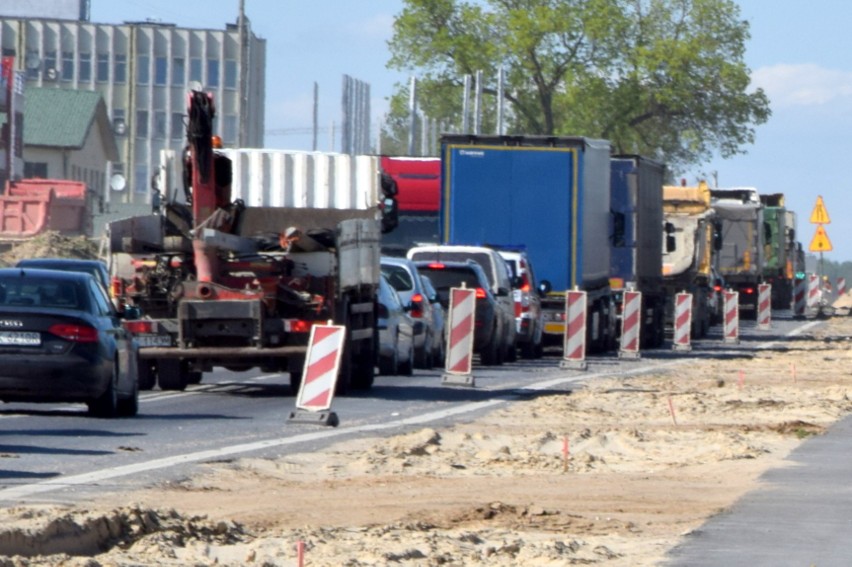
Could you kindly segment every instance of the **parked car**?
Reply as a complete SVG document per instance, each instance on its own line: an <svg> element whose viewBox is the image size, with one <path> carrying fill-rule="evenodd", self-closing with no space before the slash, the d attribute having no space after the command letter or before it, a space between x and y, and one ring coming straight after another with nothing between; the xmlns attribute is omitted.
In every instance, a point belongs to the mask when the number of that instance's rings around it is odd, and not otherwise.
<svg viewBox="0 0 852 567"><path fill-rule="evenodd" d="M456 287L465 287L475 290L476 302L474 318L473 349L480 357L480 362L484 365L498 365L504 362L507 327L514 326L513 319L502 314L503 309L495 296L491 293L487 276L479 264L472 260L447 262L429 261L415 262L419 270L429 277L437 292L441 305L449 312L450 289Z"/></svg>
<svg viewBox="0 0 852 567"><path fill-rule="evenodd" d="M517 359L517 334L514 322L514 301L512 294L511 270L501 255L494 249L482 246L454 245L426 245L410 248L406 256L415 262L426 261L446 262L471 260L477 262L481 267L486 276L489 290L497 301L500 308L498 312L501 319L501 324L504 328L502 347L500 351L500 358L512 361ZM436 289L440 288L433 279Z"/></svg>
<svg viewBox="0 0 852 567"><path fill-rule="evenodd" d="M434 365L443 366L445 361L447 338L446 317L446 313L444 308L441 304L436 290L429 277L421 272L421 278L427 293L426 297L433 306L435 336L441 339L434 341L433 358Z"/></svg>
<svg viewBox="0 0 852 567"><path fill-rule="evenodd" d="M524 248L498 248L498 252L506 261L512 273L514 308L517 336L517 342L523 357L529 359L542 357L543 351L543 330L544 324L541 303L541 291L530 259Z"/></svg>
<svg viewBox="0 0 852 567"><path fill-rule="evenodd" d="M82 272L91 274L104 288L109 294L110 284L110 279L108 270L106 265L103 261L95 259L51 258L26 258L18 261L15 265L15 267L39 268L66 271Z"/></svg>
<svg viewBox="0 0 852 567"><path fill-rule="evenodd" d="M441 339L436 324L433 305L428 299L428 295L417 268L412 261L405 258L389 257L381 257L381 271L396 290L403 305L415 321L414 345L415 351L415 367L427 369L433 367L435 346Z"/></svg>
<svg viewBox="0 0 852 567"><path fill-rule="evenodd" d="M378 318L379 346L378 365L380 374L387 375L401 374L410 376L413 372L414 362L414 347L413 338L414 322L402 304L396 291L384 275L381 275L377 298L378 304Z"/></svg>
<svg viewBox="0 0 852 567"><path fill-rule="evenodd" d="M132 336L122 327L122 317L114 308L101 284L92 276L86 273L38 269L0 268L0 400L7 402L80 402L88 404L90 414L101 417L134 416L138 411L137 348Z"/></svg>

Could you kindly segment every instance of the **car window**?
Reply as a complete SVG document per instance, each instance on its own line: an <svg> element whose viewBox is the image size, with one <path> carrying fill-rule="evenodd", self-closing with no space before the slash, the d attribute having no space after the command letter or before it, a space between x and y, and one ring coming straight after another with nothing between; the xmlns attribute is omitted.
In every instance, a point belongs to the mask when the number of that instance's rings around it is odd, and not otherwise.
<svg viewBox="0 0 852 567"><path fill-rule="evenodd" d="M492 269L493 265L492 256L486 252L446 251L425 251L415 251L411 258L416 261L431 260L436 260L448 262L462 262L469 259L475 261L482 267L491 287L495 286L494 277L495 270ZM439 287L437 283L433 279L433 284Z"/></svg>
<svg viewBox="0 0 852 567"><path fill-rule="evenodd" d="M101 284L100 284L94 280L90 280L89 283L91 294L94 300L96 310L102 315L107 316L112 315L111 303L105 293Z"/></svg>
<svg viewBox="0 0 852 567"><path fill-rule="evenodd" d="M86 305L82 291L76 283L63 280L54 280L43 278L17 278L0 281L0 303L21 306L41 306L58 308L81 309Z"/></svg>
<svg viewBox="0 0 852 567"><path fill-rule="evenodd" d="M393 288L399 291L410 291L414 289L414 284L411 275L405 267L394 265L381 265L381 271L387 278Z"/></svg>

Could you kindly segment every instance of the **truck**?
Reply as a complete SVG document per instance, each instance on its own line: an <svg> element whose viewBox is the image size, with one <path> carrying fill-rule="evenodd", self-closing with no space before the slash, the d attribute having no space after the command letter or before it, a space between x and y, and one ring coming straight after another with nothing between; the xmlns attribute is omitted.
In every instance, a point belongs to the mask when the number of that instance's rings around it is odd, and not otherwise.
<svg viewBox="0 0 852 567"><path fill-rule="evenodd" d="M396 195L398 210L398 226L392 232L382 235L382 253L391 256L404 256L408 249L418 244L439 242L438 225L441 161L438 157L381 156L381 168L384 174L390 177L396 185Z"/></svg>
<svg viewBox="0 0 852 567"><path fill-rule="evenodd" d="M784 194L780 193L759 195L763 207L764 231L765 242L763 274L764 282L771 285L771 305L773 309L789 309L793 298L795 251L795 213L786 209Z"/></svg>
<svg viewBox="0 0 852 567"><path fill-rule="evenodd" d="M739 293L740 317L744 319L757 319L758 286L763 280L764 276L766 233L766 226L764 222L764 209L757 189L752 187L737 187L725 189L711 189L711 203L720 222L722 244L718 256L718 268L729 288Z"/></svg>
<svg viewBox="0 0 852 567"><path fill-rule="evenodd" d="M49 231L71 236L92 236L92 210L87 186L84 182L68 180L33 178L6 182L4 193L0 197L0 243L9 246L15 243Z"/></svg>
<svg viewBox="0 0 852 567"><path fill-rule="evenodd" d="M692 319L690 333L693 338L699 338L706 335L711 325L718 321L720 314L716 306L714 268L717 249L720 243L716 213L711 206L711 191L706 182L702 181L695 186L677 185L667 185L663 187L663 258L662 262L663 288L666 295L666 306L665 319L667 328L674 329L674 303L676 294L686 292L692 295Z"/></svg>
<svg viewBox="0 0 852 567"><path fill-rule="evenodd" d="M609 283L611 249L610 240L610 145L608 141L579 137L444 135L441 140L442 175L439 236L445 244L523 245L537 270L540 284L546 293L542 299L545 344L562 346L565 328L565 291L576 289L587 291L587 351L592 352L610 350L615 346L616 326L615 298Z"/></svg>
<svg viewBox="0 0 852 567"><path fill-rule="evenodd" d="M663 188L665 165L638 155L618 155L611 158L611 183L612 239L610 285L615 294L617 311L621 316L624 290L638 291L642 293L640 328L640 343L643 348L660 347L665 339L666 293L663 286L662 258Z"/></svg>
<svg viewBox="0 0 852 567"><path fill-rule="evenodd" d="M378 349L376 292L379 284L380 232L394 228L383 216L384 206L394 207L392 196L382 194L378 157L263 150L214 150L212 128L215 107L210 94L192 90L188 105L187 149L179 160L183 167L184 188L164 186L165 205L150 214L118 220L107 225L112 294L122 306L140 310L143 316L124 324L138 341L140 384L150 388L157 381L164 390L181 390L218 365L236 372L258 367L264 371L289 373L291 389L296 392L300 386L311 328L327 321L347 327L337 391L371 388Z"/></svg>

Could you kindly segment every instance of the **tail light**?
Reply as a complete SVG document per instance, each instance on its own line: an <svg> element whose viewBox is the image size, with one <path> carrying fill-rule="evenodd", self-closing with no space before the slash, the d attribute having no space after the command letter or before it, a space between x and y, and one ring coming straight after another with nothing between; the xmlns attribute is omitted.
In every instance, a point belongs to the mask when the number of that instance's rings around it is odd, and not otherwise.
<svg viewBox="0 0 852 567"><path fill-rule="evenodd" d="M477 287L475 291L475 295L476 299L485 299L487 296L486 292L484 288Z"/></svg>
<svg viewBox="0 0 852 567"><path fill-rule="evenodd" d="M747 294L753 294L754 292L754 288L750 287L746 287L748 288L744 288L744 293Z"/></svg>
<svg viewBox="0 0 852 567"><path fill-rule="evenodd" d="M444 269L445 265L441 263L430 263L429 265L428 263L428 268L433 269Z"/></svg>
<svg viewBox="0 0 852 567"><path fill-rule="evenodd" d="M48 328L48 332L61 338L69 341L81 343L90 343L97 342L98 338L98 333L97 329L85 325L65 324L54 324Z"/></svg>
<svg viewBox="0 0 852 567"><path fill-rule="evenodd" d="M378 307L377 312L377 316L380 318L387 318L389 317L389 313L387 308L388 307L383 304L379 304Z"/></svg>
<svg viewBox="0 0 852 567"><path fill-rule="evenodd" d="M295 333L309 333L313 325L313 321L303 320L289 320L289 331Z"/></svg>
<svg viewBox="0 0 852 567"><path fill-rule="evenodd" d="M411 299L411 304L412 308L409 314L414 318L423 318L423 296L419 293L413 295Z"/></svg>
<svg viewBox="0 0 852 567"><path fill-rule="evenodd" d="M716 285L712 288L717 292L720 292L722 290L722 286L720 285Z"/></svg>
<svg viewBox="0 0 852 567"><path fill-rule="evenodd" d="M517 300L514 303L514 313L516 318L521 317L522 313L523 313L523 309L521 301Z"/></svg>
<svg viewBox="0 0 852 567"><path fill-rule="evenodd" d="M124 285L122 280L117 277L113 277L111 281L110 290L113 298L121 297L124 292Z"/></svg>
<svg viewBox="0 0 852 567"><path fill-rule="evenodd" d="M154 325L152 321L144 320L123 321L123 327L131 333L134 334L154 333Z"/></svg>

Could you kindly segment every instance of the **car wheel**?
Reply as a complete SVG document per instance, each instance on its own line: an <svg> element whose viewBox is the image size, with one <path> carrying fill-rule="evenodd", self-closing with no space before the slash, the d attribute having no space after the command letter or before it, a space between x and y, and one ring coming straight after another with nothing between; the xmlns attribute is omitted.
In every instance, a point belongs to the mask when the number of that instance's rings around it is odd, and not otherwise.
<svg viewBox="0 0 852 567"><path fill-rule="evenodd" d="M400 361L398 367L397 374L405 376L413 376L414 360L414 350L412 345L408 350L407 356L404 361Z"/></svg>
<svg viewBox="0 0 852 567"><path fill-rule="evenodd" d="M289 388L292 395L297 396L299 392L302 382L303 375L301 371L290 371Z"/></svg>
<svg viewBox="0 0 852 567"><path fill-rule="evenodd" d="M138 414L139 404L139 389L138 374L134 374L132 377L132 389L131 393L128 397L118 400L117 405L117 415L124 417L133 417ZM133 374L132 370L128 371Z"/></svg>
<svg viewBox="0 0 852 567"><path fill-rule="evenodd" d="M145 391L153 389L155 386L157 381L156 370L154 367L154 362L149 359L137 359L137 367L138 385L139 389Z"/></svg>
<svg viewBox="0 0 852 567"><path fill-rule="evenodd" d="M392 356L386 357L380 356L378 361L379 373L382 375L393 375L397 373L397 369L399 365L398 348L394 343ZM398 335L396 340L398 341Z"/></svg>
<svg viewBox="0 0 852 567"><path fill-rule="evenodd" d="M499 364L499 355L500 351L499 344L499 338L497 335L495 330L487 344L480 350L480 361L483 365L490 366Z"/></svg>
<svg viewBox="0 0 852 567"><path fill-rule="evenodd" d="M432 346L431 337L427 332L422 347L415 352L415 368L430 369L430 357Z"/></svg>
<svg viewBox="0 0 852 567"><path fill-rule="evenodd" d="M117 383L118 373L115 362L114 364L105 391L96 399L88 403L88 409L90 414L97 417L111 418L116 416L118 411Z"/></svg>
<svg viewBox="0 0 852 567"><path fill-rule="evenodd" d="M511 341L507 348L507 353L506 360L509 362L516 362L518 358L518 350L515 341Z"/></svg>
<svg viewBox="0 0 852 567"><path fill-rule="evenodd" d="M528 342L521 345L521 354L522 358L527 359L532 359L536 358L536 346L532 342Z"/></svg>

